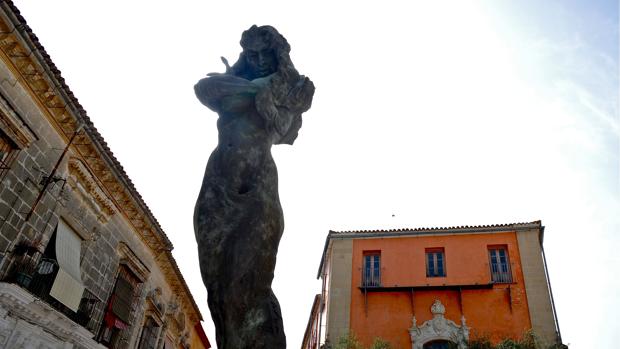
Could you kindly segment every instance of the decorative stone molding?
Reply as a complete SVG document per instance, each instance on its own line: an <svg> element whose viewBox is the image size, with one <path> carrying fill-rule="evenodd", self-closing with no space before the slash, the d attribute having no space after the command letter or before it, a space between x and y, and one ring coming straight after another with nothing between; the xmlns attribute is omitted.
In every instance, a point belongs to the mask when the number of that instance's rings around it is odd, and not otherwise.
<svg viewBox="0 0 620 349"><path fill-rule="evenodd" d="M102 190L81 160L75 158L69 159L69 173L70 175L67 181L73 190L78 193L87 205L103 223L107 222L110 216L114 215L115 212L113 203Z"/></svg>
<svg viewBox="0 0 620 349"><path fill-rule="evenodd" d="M129 247L128 245L123 242L119 242L117 249L117 253L120 258L120 263L125 265L135 274L142 283L146 282L150 274L149 270L141 261Z"/></svg>
<svg viewBox="0 0 620 349"><path fill-rule="evenodd" d="M425 322L421 326L417 326L417 321L414 315L412 327L409 330L412 343L412 349L423 349L423 345L428 342L436 340L443 340L450 341L457 344L458 349L467 349L466 344L469 338L469 327L466 326L466 321L464 316L461 317L461 326L456 325L456 323L444 317L445 311L445 306L439 300L435 300L431 307L431 312L434 318Z"/></svg>
<svg viewBox="0 0 620 349"><path fill-rule="evenodd" d="M185 316L184 312L179 302L178 296L175 296L168 304L167 308L166 319L170 330L174 337L176 338L180 337L185 330L186 325Z"/></svg>
<svg viewBox="0 0 620 349"><path fill-rule="evenodd" d="M162 292L161 287L155 287L149 291L147 295L147 299L150 303L150 307L156 312L158 317L162 318L165 314L166 307L164 302L162 299Z"/></svg>
<svg viewBox="0 0 620 349"><path fill-rule="evenodd" d="M11 348L73 348L102 349L105 347L93 340L94 334L74 322L43 301L39 299L17 285L0 282L0 314L4 314L0 319L0 347Z"/></svg>

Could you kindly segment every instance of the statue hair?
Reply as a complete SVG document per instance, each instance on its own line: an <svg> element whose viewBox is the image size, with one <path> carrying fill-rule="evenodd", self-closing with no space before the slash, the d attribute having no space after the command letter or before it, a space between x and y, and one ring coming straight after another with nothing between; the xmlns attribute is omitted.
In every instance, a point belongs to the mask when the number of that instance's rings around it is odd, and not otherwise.
<svg viewBox="0 0 620 349"><path fill-rule="evenodd" d="M295 68L290 58L290 46L287 41L276 29L271 26L258 26L254 25L250 28L243 32L240 43L243 49L236 63L231 67L233 75L250 80L253 79L253 72L249 71L246 58L246 50L250 42L261 41L269 48L273 50L277 61L276 79L282 79L289 83L293 83L299 79L299 74Z"/></svg>

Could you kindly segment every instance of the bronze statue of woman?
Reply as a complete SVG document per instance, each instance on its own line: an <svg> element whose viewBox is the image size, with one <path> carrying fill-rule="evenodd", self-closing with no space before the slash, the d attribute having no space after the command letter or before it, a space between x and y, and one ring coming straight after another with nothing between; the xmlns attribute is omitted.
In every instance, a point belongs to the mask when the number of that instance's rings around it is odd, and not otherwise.
<svg viewBox="0 0 620 349"><path fill-rule="evenodd" d="M310 108L315 86L310 80L297 72L289 56L290 47L285 38L270 26L253 26L242 34L241 43L243 50L238 60L231 68L223 58L227 68L225 73L211 73L195 85L195 91L200 102L219 115L217 125L219 134L218 145L209 158L194 214L194 226L203 281L208 291L208 304L216 329L216 341L219 349L274 349L287 348L279 303L271 288L279 243L284 227L283 212L279 201L277 170L270 151L273 144L293 144L301 125L301 114Z"/></svg>

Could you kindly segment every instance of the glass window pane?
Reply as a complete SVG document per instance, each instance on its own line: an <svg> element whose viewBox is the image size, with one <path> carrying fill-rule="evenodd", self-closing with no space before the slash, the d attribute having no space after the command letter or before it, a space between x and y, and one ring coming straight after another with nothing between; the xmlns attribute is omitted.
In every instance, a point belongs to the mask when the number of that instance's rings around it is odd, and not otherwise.
<svg viewBox="0 0 620 349"><path fill-rule="evenodd" d="M433 254L431 253L427 253L428 272L429 277L430 276L434 276L435 274L435 268Z"/></svg>

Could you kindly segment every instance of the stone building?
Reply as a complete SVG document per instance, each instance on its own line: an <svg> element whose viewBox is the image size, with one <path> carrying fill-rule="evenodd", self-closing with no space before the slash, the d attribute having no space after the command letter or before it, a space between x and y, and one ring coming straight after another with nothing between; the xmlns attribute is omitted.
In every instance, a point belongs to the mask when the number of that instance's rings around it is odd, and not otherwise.
<svg viewBox="0 0 620 349"><path fill-rule="evenodd" d="M0 6L0 348L210 348L201 326L201 315L171 253L173 246L102 137L96 129L37 38L11 1L1 1Z"/></svg>
<svg viewBox="0 0 620 349"><path fill-rule="evenodd" d="M448 348L451 342L461 349L466 348L469 340L486 336L495 343L507 338L518 339L531 330L544 345L560 344L561 340L551 293L542 243L544 228L539 221L529 223L507 224L487 226L338 232L330 231L327 237L318 275L323 281L322 303L317 311L314 305L305 338L320 338L313 346L302 346L303 349L314 349L325 343L335 344L342 337L352 333L368 348L377 337L387 341L395 348L427 349Z"/></svg>

